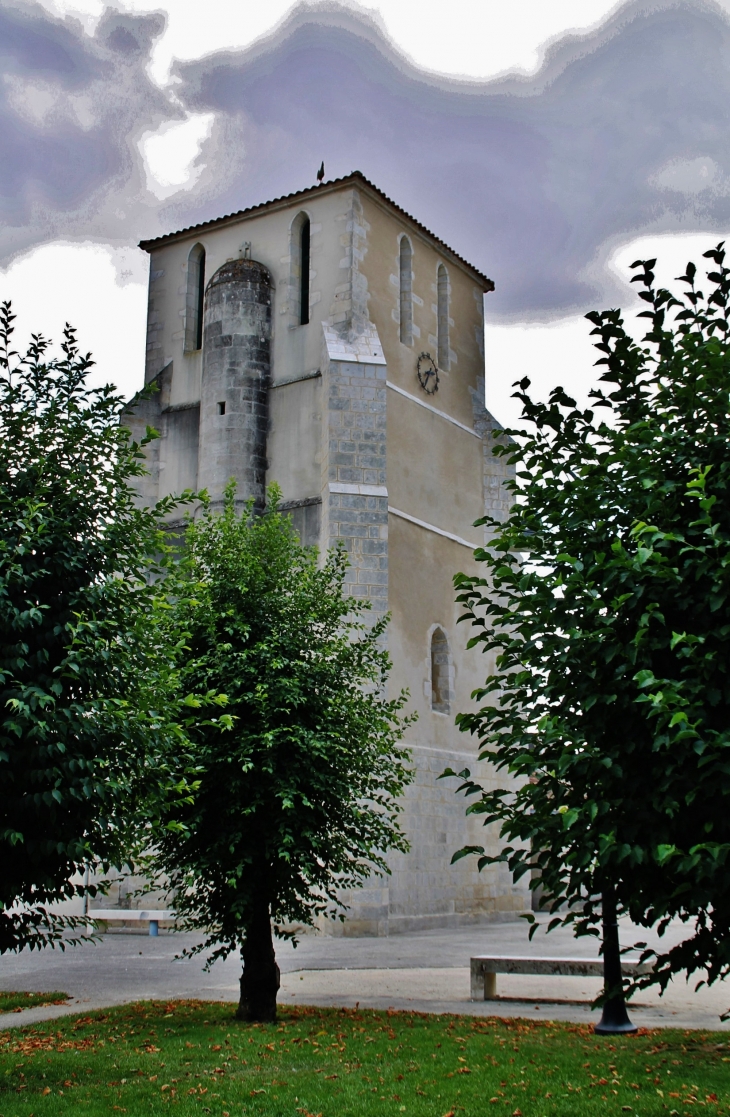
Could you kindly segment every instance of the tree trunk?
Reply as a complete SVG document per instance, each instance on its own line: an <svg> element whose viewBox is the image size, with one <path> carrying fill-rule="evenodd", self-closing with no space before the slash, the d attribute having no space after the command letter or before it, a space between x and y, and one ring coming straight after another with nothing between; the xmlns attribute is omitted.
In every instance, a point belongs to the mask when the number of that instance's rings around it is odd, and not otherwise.
<svg viewBox="0 0 730 1117"><path fill-rule="evenodd" d="M236 1018L243 1021L268 1023L276 1020L277 993L280 986L280 970L275 958L270 917L269 904L264 898L256 902L252 918L246 931L246 936L242 950L243 970L240 982L240 1000Z"/></svg>
<svg viewBox="0 0 730 1117"><path fill-rule="evenodd" d="M603 945L604 983L604 1001L601 1021L595 1026L594 1031L599 1034L611 1034L632 1033L638 1031L628 1016L624 998L615 891L613 885L606 885L602 894Z"/></svg>

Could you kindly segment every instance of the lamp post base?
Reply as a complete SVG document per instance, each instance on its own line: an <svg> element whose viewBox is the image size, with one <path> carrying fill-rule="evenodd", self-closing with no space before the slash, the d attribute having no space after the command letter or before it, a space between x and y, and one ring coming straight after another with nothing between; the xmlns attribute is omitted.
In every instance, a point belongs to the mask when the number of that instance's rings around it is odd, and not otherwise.
<svg viewBox="0 0 730 1117"><path fill-rule="evenodd" d="M601 1020L595 1026L593 1031L597 1034L607 1035L616 1034L631 1034L636 1033L638 1029L629 1018L623 998L617 998L608 1001L604 1004Z"/></svg>

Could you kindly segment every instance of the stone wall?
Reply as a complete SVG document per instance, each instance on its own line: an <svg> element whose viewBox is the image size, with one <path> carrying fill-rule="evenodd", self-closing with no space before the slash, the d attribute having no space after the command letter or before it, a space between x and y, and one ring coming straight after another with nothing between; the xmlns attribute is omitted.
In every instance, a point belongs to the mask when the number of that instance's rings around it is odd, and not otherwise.
<svg viewBox="0 0 730 1117"><path fill-rule="evenodd" d="M374 615L385 613L388 607L388 497L386 483L386 369L377 333L372 326L355 338L345 339L332 328L324 327L325 341L322 368L324 397L323 406L322 475L322 549L326 550L340 542L344 544L350 564L346 576L346 590L354 596L369 599Z"/></svg>

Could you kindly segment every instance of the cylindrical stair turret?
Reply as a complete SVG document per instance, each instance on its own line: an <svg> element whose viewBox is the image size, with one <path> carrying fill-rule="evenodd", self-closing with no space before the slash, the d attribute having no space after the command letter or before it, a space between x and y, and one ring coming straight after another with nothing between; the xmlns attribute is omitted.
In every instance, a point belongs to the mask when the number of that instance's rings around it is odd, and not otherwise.
<svg viewBox="0 0 730 1117"><path fill-rule="evenodd" d="M254 496L257 506L265 501L266 444L270 374L272 279L266 267L253 260L242 258L224 263L207 284L205 296L198 483L200 489L207 489L213 502L220 502L225 487L232 476L237 482L237 501Z"/></svg>

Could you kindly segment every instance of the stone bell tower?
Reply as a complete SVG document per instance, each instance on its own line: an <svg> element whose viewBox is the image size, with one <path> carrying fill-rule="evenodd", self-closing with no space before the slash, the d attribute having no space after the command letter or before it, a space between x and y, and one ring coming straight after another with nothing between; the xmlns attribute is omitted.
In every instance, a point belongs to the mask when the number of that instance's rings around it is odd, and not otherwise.
<svg viewBox="0 0 730 1117"><path fill-rule="evenodd" d="M407 732L416 776L404 799L402 821L412 849L390 859L391 874L354 893L344 932L378 934L512 917L531 906L526 882L515 885L501 866L478 873L471 858L451 866L451 854L466 843L497 847L498 838L465 814L465 803L439 775L447 767L468 768L494 786L496 774L477 760L475 742L455 729L454 714L471 708L471 694L493 668L492 658L465 647L470 634L458 621L452 579L456 571L477 571L473 550L485 542L484 529L473 524L486 511L500 519L509 507L504 460L491 454L501 428L484 408L483 299L493 282L357 173L141 244L150 255L146 380L160 389L148 400L131 402L127 421L137 434L152 424L161 435L149 448L149 474L140 490L144 500L204 487L218 502L230 477L237 479L239 498L263 503L266 485L275 480L303 543L325 550L339 541L348 551L347 592L368 600L376 616L387 611L392 693L407 688L419 721Z"/></svg>

